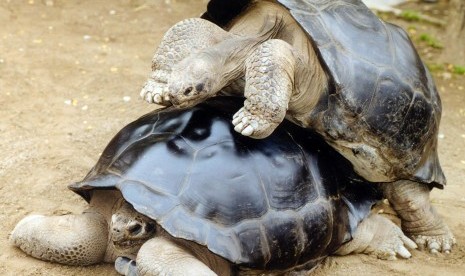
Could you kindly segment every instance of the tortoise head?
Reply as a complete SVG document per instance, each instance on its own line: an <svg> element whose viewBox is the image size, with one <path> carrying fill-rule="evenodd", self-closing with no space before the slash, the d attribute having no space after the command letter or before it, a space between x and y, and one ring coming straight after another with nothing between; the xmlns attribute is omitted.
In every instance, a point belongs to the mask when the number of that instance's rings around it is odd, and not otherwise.
<svg viewBox="0 0 465 276"><path fill-rule="evenodd" d="M227 84L224 80L224 70L221 56L213 51L202 53L200 53L194 56L191 56L179 62L173 70L168 81L168 86L170 102L176 107L181 108L186 108L194 106L203 101L214 96Z"/></svg>
<svg viewBox="0 0 465 276"><path fill-rule="evenodd" d="M114 213L111 218L110 231L111 240L116 250L123 254L136 255L142 244L154 236L156 231L156 223L151 219L139 213L128 203L124 201L120 206L116 208Z"/></svg>

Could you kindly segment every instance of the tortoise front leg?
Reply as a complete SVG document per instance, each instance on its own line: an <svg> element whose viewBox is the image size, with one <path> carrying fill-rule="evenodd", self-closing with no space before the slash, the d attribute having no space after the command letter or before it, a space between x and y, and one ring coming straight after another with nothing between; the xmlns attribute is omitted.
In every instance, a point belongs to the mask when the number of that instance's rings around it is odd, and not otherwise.
<svg viewBox="0 0 465 276"><path fill-rule="evenodd" d="M271 39L259 45L255 51L246 59L246 65L245 80L246 78L245 95L246 99L243 108L236 113L233 118L233 123L235 130L243 135L255 138L263 138L269 136L274 130L284 119L294 87L294 78L297 61L292 46L283 40L275 39Z"/></svg>
<svg viewBox="0 0 465 276"><path fill-rule="evenodd" d="M456 241L453 235L431 204L429 196L430 192L430 188L425 184L406 180L403 180L392 183L385 184L384 189L385 196L389 200L395 211L400 215L402 230L416 242L421 249L427 249L432 253L442 252L449 253Z"/></svg>
<svg viewBox="0 0 465 276"><path fill-rule="evenodd" d="M402 258L410 258L411 255L408 249L412 249L416 248L416 244L402 233L402 230L390 220L378 214L372 213L359 224L353 236L353 239L339 248L336 252L337 255L345 255L353 253L362 253L376 256L381 259L392 260L396 259L396 255Z"/></svg>
<svg viewBox="0 0 465 276"><path fill-rule="evenodd" d="M49 216L35 215L29 216L21 220L16 226L11 234L10 239L14 244L27 254L39 259L69 265L89 265L99 263L104 261L108 243L108 236L107 223L104 217L99 214L90 212L79 215Z"/></svg>
<svg viewBox="0 0 465 276"><path fill-rule="evenodd" d="M214 24L206 20L198 18L194 18L184 20L176 24L167 31L156 51L152 60L152 72L150 76L141 91L140 96L148 102L164 105L171 105L168 93L168 86L169 78L175 67L178 63L191 55L196 56L199 51L210 46L214 45L230 36L230 34Z"/></svg>
<svg viewBox="0 0 465 276"><path fill-rule="evenodd" d="M229 275L230 268L227 262L212 254L207 250L202 247L192 243L187 242L179 243L175 242L169 237L162 235L151 239L142 245L139 251L135 262L129 258L121 257L116 260L115 267L118 272L123 275L129 276L174 275L184 276L193 275L211 276L218 275Z"/></svg>
<svg viewBox="0 0 465 276"><path fill-rule="evenodd" d="M118 257L115 261L115 269L119 274L127 276L138 276L136 261L126 257Z"/></svg>

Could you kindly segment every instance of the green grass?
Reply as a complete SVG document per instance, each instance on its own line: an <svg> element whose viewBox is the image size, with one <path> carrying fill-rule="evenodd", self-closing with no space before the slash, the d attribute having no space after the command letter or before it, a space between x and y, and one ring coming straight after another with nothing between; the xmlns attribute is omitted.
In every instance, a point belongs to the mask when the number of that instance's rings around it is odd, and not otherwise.
<svg viewBox="0 0 465 276"><path fill-rule="evenodd" d="M441 72L445 70L445 66L441 64L433 63L427 63L427 65L428 69L432 72Z"/></svg>
<svg viewBox="0 0 465 276"><path fill-rule="evenodd" d="M424 33L419 36L419 38L420 40L426 42L427 45L433 48L440 49L442 49L444 46L435 38L428 34Z"/></svg>
<svg viewBox="0 0 465 276"><path fill-rule="evenodd" d="M446 64L430 63L426 63L427 66L430 72L434 73L449 72L458 75L465 75L465 66L460 65Z"/></svg>
<svg viewBox="0 0 465 276"><path fill-rule="evenodd" d="M399 16L405 20L410 21L420 21L422 18L421 14L419 12L412 10L403 10Z"/></svg>
<svg viewBox="0 0 465 276"><path fill-rule="evenodd" d="M452 72L456 74L463 75L465 75L465 66L455 65L453 65Z"/></svg>

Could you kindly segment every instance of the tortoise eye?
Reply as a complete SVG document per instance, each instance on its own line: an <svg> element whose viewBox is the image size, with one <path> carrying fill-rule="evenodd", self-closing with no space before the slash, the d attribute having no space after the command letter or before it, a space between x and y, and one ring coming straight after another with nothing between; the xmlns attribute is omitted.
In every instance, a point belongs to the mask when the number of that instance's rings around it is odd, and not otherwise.
<svg viewBox="0 0 465 276"><path fill-rule="evenodd" d="M140 233L142 229L142 226L138 223L137 223L130 225L128 228L128 232L133 235L136 235Z"/></svg>

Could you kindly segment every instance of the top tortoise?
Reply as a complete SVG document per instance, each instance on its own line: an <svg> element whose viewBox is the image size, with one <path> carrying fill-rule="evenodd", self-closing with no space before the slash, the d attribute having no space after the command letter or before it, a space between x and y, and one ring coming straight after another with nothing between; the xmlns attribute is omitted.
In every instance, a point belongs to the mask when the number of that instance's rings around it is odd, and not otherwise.
<svg viewBox="0 0 465 276"><path fill-rule="evenodd" d="M353 164L355 171L371 182L395 182L383 185L385 194L401 217L403 230L414 239L421 248L426 247L432 252L449 252L456 239L430 205L429 192L432 187L444 187L445 178L438 160L437 147L437 135L441 113L441 103L432 78L405 32L397 26L381 21L359 0L293 0L261 1L241 0L237 1L211 0L202 18L187 19L173 26L165 35L153 58L152 73L140 95L149 102L180 107L193 106L223 91L241 91L245 97L244 106L232 117L236 132L255 138L263 138L271 134L285 117L305 128L312 128L322 135L326 141Z"/></svg>

